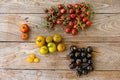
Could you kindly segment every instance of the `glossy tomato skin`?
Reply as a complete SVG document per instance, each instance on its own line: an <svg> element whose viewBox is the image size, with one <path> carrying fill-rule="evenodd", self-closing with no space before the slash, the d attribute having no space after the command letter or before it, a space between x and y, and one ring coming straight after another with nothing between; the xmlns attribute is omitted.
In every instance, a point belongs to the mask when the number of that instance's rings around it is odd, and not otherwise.
<svg viewBox="0 0 120 80"><path fill-rule="evenodd" d="M78 4L74 4L74 6L76 9L80 6Z"/></svg>
<svg viewBox="0 0 120 80"><path fill-rule="evenodd" d="M82 20L83 22L87 22L89 20L87 18L83 18Z"/></svg>
<svg viewBox="0 0 120 80"><path fill-rule="evenodd" d="M59 9L62 9L63 7L63 5L61 4L59 4L57 5Z"/></svg>
<svg viewBox="0 0 120 80"><path fill-rule="evenodd" d="M71 14L75 12L74 11L73 9L69 9L69 13Z"/></svg>
<svg viewBox="0 0 120 80"><path fill-rule="evenodd" d="M71 6L73 5L69 4L68 3L67 8L71 9L73 7Z"/></svg>
<svg viewBox="0 0 120 80"><path fill-rule="evenodd" d="M70 33L71 32L71 28L67 27L66 29L66 33Z"/></svg>
<svg viewBox="0 0 120 80"><path fill-rule="evenodd" d="M74 19L76 16L75 14L71 14L70 17Z"/></svg>
<svg viewBox="0 0 120 80"><path fill-rule="evenodd" d="M73 28L72 31L72 35L77 35L77 29Z"/></svg>
<svg viewBox="0 0 120 80"><path fill-rule="evenodd" d="M66 11L63 7L60 11L60 13L64 14Z"/></svg>
<svg viewBox="0 0 120 80"><path fill-rule="evenodd" d="M56 24L60 24L62 22L60 20L56 20Z"/></svg>
<svg viewBox="0 0 120 80"><path fill-rule="evenodd" d="M69 24L69 26L73 26L74 24L74 22L70 21Z"/></svg>
<svg viewBox="0 0 120 80"><path fill-rule="evenodd" d="M87 26L90 26L91 25L91 21L88 20L86 23Z"/></svg>

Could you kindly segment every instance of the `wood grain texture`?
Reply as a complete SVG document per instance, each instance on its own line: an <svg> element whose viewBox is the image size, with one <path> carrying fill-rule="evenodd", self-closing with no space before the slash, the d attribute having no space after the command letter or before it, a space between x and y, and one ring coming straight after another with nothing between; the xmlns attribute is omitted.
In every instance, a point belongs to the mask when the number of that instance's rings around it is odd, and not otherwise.
<svg viewBox="0 0 120 80"><path fill-rule="evenodd" d="M84 80L82 79L87 80L119 80L120 78L120 71L103 71L105 72L101 71L96 71L90 72L87 76L81 75L83 76L77 77L74 72L75 71L68 71L70 70L65 71L61 71L57 70L56 72L56 70L54 71L48 70L50 71L40 70L0 70L0 80L10 80L8 79L13 80L59 80L57 79L62 80ZM4 76L6 77L3 77Z"/></svg>
<svg viewBox="0 0 120 80"><path fill-rule="evenodd" d="M27 41L34 41L36 37L36 36L41 35L45 35L43 36L49 35L53 35L54 33L58 33L62 35L65 41L82 41L97 42L101 41L105 42L110 41L120 41L120 30L119 32L120 28L119 26L120 24L120 14L96 14L91 27L84 31L79 32L79 34L75 36L74 35L74 40L73 37L71 34L66 34L63 26L56 26L55 31L44 28L40 28L38 29L34 26L37 24L41 25L42 26L43 21L44 23L44 19L43 19L45 15L43 14L26 14L28 15L24 14L0 14L0 41L23 41L20 39L21 33L19 30L19 28L20 24L24 23L28 23L30 26L31 32L30 30L29 36L29 40Z"/></svg>
<svg viewBox="0 0 120 80"><path fill-rule="evenodd" d="M34 43L0 43L0 68L17 69L56 69L54 70L59 69L69 70L68 64L69 66L69 61L67 57L67 56L69 53L69 49L70 45L78 45L79 47L92 46L93 46L95 52L93 53L93 57L95 70L120 70L120 43L80 43L64 42L67 46L67 50L65 52L61 53L50 54L46 56L42 56L39 54L39 50ZM40 59L40 63L30 63L26 62L27 57L32 53L35 53L41 60Z"/></svg>
<svg viewBox="0 0 120 80"><path fill-rule="evenodd" d="M94 11L97 13L120 13L120 0L86 0L88 1L84 0L0 0L0 13L44 13L43 9L45 8L49 8L51 6L62 3L63 4L67 4L71 3L71 4L83 2L83 1L89 3L91 3L93 6Z"/></svg>

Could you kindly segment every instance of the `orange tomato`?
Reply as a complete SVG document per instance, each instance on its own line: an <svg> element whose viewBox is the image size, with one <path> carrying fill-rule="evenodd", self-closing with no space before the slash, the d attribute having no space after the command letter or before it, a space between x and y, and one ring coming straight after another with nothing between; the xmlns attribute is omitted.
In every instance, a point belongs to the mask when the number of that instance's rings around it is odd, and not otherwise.
<svg viewBox="0 0 120 80"><path fill-rule="evenodd" d="M23 33L21 36L22 41L23 40L27 40L28 38L28 34L27 33Z"/></svg>
<svg viewBox="0 0 120 80"><path fill-rule="evenodd" d="M60 53L61 52L65 51L66 48L64 44L60 43L57 45L57 49Z"/></svg>
<svg viewBox="0 0 120 80"><path fill-rule="evenodd" d="M24 33L25 33L29 31L29 26L27 24L24 24L20 25L20 31Z"/></svg>

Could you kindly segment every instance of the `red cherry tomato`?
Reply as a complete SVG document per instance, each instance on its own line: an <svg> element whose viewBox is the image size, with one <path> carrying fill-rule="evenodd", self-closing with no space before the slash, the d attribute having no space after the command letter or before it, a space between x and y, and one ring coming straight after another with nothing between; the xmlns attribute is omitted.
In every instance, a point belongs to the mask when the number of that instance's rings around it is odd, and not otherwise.
<svg viewBox="0 0 120 80"><path fill-rule="evenodd" d="M75 12L74 11L73 9L69 9L69 13L71 14Z"/></svg>
<svg viewBox="0 0 120 80"><path fill-rule="evenodd" d="M56 20L56 24L60 24L62 22L60 20Z"/></svg>
<svg viewBox="0 0 120 80"><path fill-rule="evenodd" d="M74 7L77 8L80 6L78 4L74 4Z"/></svg>
<svg viewBox="0 0 120 80"><path fill-rule="evenodd" d="M77 16L75 14L71 14L70 16L71 18L75 18Z"/></svg>
<svg viewBox="0 0 120 80"><path fill-rule="evenodd" d="M76 35L77 33L77 31L74 27L72 30L72 35Z"/></svg>
<svg viewBox="0 0 120 80"><path fill-rule="evenodd" d="M79 14L81 13L80 10L76 10L76 13Z"/></svg>
<svg viewBox="0 0 120 80"><path fill-rule="evenodd" d="M74 24L71 20L69 23L69 26L73 26Z"/></svg>
<svg viewBox="0 0 120 80"><path fill-rule="evenodd" d="M68 3L67 8L71 9L73 7L71 6L73 5L69 4Z"/></svg>
<svg viewBox="0 0 120 80"><path fill-rule="evenodd" d="M67 27L66 29L66 33L70 33L71 32L71 28Z"/></svg>
<svg viewBox="0 0 120 80"><path fill-rule="evenodd" d="M91 24L92 23L88 20L86 23L87 26L90 26Z"/></svg>
<svg viewBox="0 0 120 80"><path fill-rule="evenodd" d="M66 11L63 7L60 11L60 13L64 14Z"/></svg>
<svg viewBox="0 0 120 80"><path fill-rule="evenodd" d="M82 20L83 22L87 22L88 19L87 18L83 18Z"/></svg>
<svg viewBox="0 0 120 80"><path fill-rule="evenodd" d="M84 18L84 14L80 14L80 17L81 19Z"/></svg>
<svg viewBox="0 0 120 80"><path fill-rule="evenodd" d="M59 9L63 8L63 5L61 4L59 4L57 5Z"/></svg>

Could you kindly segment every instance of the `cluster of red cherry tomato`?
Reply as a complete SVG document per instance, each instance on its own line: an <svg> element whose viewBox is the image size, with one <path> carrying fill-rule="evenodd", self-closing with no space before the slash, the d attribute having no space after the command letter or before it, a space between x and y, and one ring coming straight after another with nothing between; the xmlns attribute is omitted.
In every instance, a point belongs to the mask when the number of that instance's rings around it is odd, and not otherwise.
<svg viewBox="0 0 120 80"><path fill-rule="evenodd" d="M90 26L91 24L91 20L93 16L94 13L90 7L90 4L86 4L82 2L83 3L77 4L77 3L73 5L72 4L68 4L66 7L64 4L58 4L57 6L53 6L49 9L45 9L45 13L50 13L45 17L46 21L46 27L51 28L55 28L53 27L57 24L60 25L65 26L66 30L65 28L66 33L73 33L71 34L75 35L79 32L77 31L83 30Z"/></svg>

